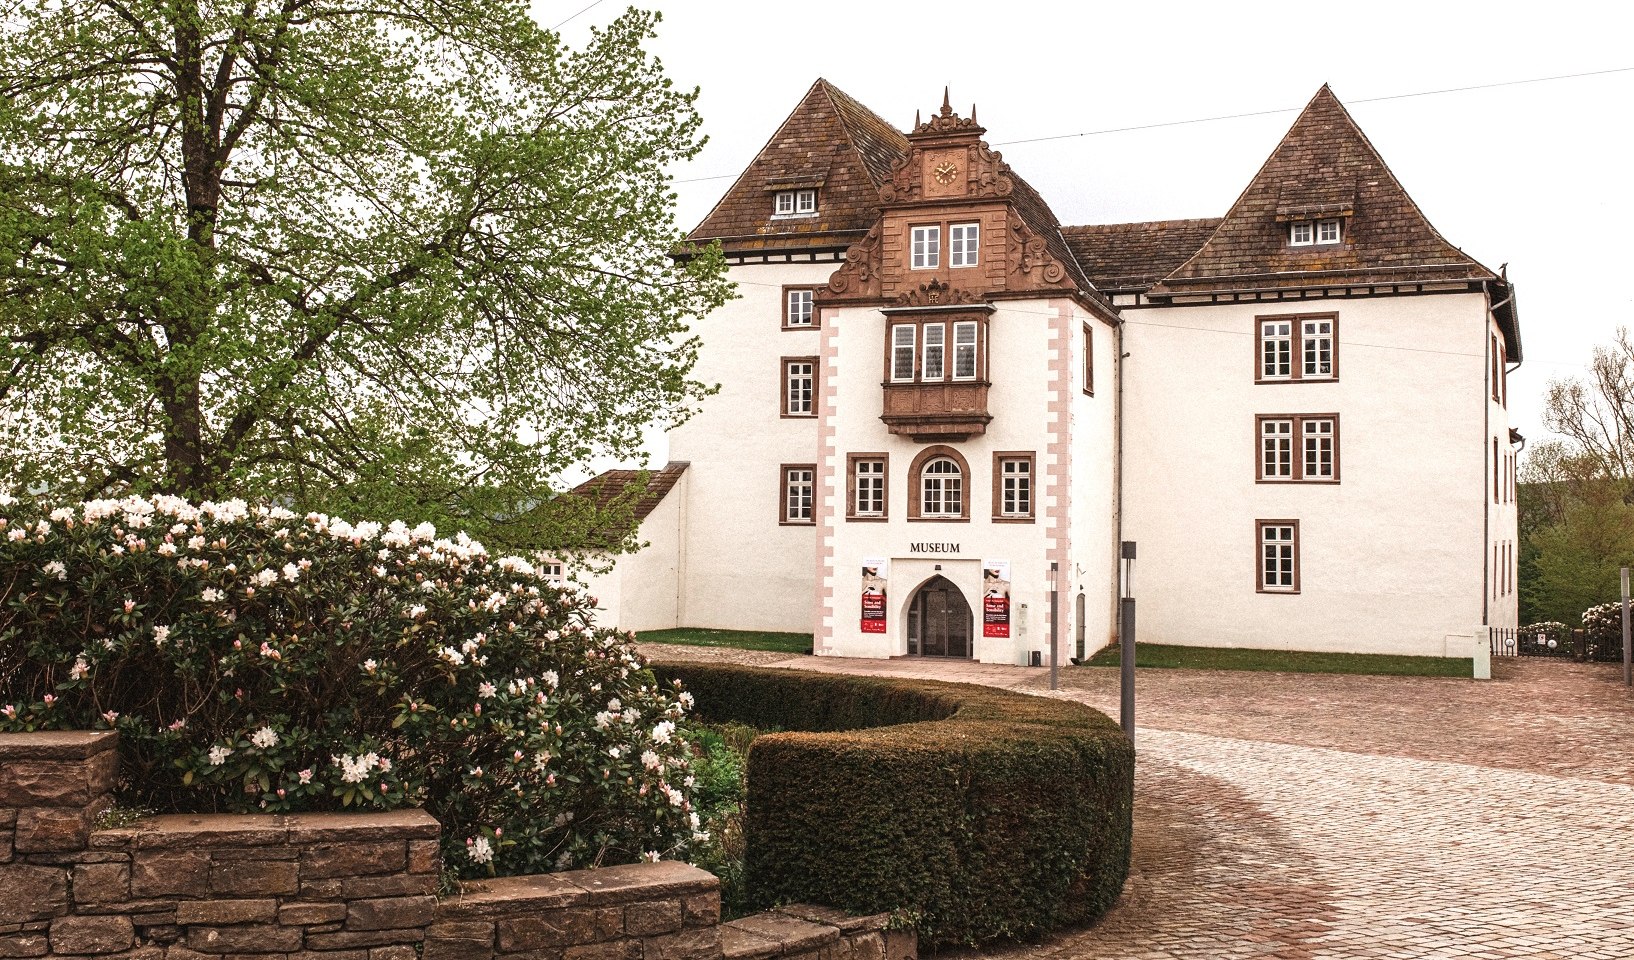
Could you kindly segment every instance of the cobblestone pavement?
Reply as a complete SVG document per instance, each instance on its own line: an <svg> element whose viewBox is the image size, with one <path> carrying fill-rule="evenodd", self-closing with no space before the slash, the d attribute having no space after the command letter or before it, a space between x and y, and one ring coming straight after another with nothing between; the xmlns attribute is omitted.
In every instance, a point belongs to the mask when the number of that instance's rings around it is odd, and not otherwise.
<svg viewBox="0 0 1634 960"><path fill-rule="evenodd" d="M1634 698L1620 684L1618 667L1500 661L1494 681L1167 670L1140 670L1135 857L1120 903L1093 928L990 954L1016 960L1086 958L1570 958L1580 960L1634 959ZM1047 694L1045 670L918 660L873 661L792 658L778 666L960 680ZM1085 668L1063 671L1062 695L1108 709L1116 708L1116 671Z"/></svg>

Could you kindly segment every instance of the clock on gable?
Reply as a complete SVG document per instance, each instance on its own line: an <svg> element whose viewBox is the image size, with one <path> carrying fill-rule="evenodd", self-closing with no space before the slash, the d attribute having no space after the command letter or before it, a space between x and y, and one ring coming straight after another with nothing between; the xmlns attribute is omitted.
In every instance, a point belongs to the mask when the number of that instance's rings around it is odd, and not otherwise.
<svg viewBox="0 0 1634 960"><path fill-rule="evenodd" d="M933 175L937 182L943 185L951 184L955 178L958 172L957 166L952 161L945 161L934 168Z"/></svg>

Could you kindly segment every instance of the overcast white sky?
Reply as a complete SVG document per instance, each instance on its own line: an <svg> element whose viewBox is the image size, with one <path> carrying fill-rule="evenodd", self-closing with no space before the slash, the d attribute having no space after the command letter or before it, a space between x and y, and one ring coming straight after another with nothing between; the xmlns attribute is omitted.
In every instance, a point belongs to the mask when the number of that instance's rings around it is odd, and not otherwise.
<svg viewBox="0 0 1634 960"><path fill-rule="evenodd" d="M655 50L676 83L698 87L709 144L694 162L677 171L680 226L694 227L819 75L903 128L939 105L945 83L962 115L975 102L989 140L1040 191L1064 224L1099 223L1223 215L1320 84L1329 83L1441 234L1495 270L1505 262L1518 289L1525 364L1511 379L1513 422L1531 439L1541 437L1540 402L1548 379L1581 371L1594 344L1608 342L1619 325L1634 325L1634 191L1629 150L1634 71L1372 102L1366 99L1634 67L1634 4L1611 2L1134 3L780 2L773 0L658 0L664 18ZM537 17L549 26L584 10L561 29L573 44L623 9L626 0L532 0ZM1278 109L1286 113L1003 146L1009 141Z"/></svg>

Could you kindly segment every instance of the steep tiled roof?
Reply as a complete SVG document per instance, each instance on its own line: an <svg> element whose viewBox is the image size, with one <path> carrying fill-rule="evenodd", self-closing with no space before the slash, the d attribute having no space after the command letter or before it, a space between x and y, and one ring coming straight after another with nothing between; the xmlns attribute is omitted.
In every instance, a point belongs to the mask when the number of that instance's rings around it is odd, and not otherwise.
<svg viewBox="0 0 1634 960"><path fill-rule="evenodd" d="M600 508L609 507L631 484L639 483L644 471L620 469L606 471L572 488L572 494L590 499ZM644 492L634 509L634 520L638 523L652 513L676 484L689 465L689 461L672 461L659 471L647 471L647 484Z"/></svg>
<svg viewBox="0 0 1634 960"><path fill-rule="evenodd" d="M1105 225L1069 226L1062 228L1065 240L1083 270L1102 292L1148 288L1167 275L1197 252L1222 221L1219 217Z"/></svg>
<svg viewBox="0 0 1634 960"><path fill-rule="evenodd" d="M820 78L709 214L688 236L688 241L701 242L718 239L729 253L765 248L816 247L843 248L862 236L878 218L879 186L890 178L892 167L908 148L905 136L886 121ZM773 219L773 194L776 190L815 187L818 191L818 216Z"/></svg>
<svg viewBox="0 0 1634 960"><path fill-rule="evenodd" d="M1448 279L1490 279L1493 273L1446 241L1428 221L1326 84L1316 94L1213 233L1198 251L1153 289L1152 294L1267 286L1308 286L1312 283L1358 282L1363 283ZM1289 219L1345 217L1343 243L1292 248L1288 241Z"/></svg>
<svg viewBox="0 0 1634 960"><path fill-rule="evenodd" d="M1082 291L1093 293L1093 287L1063 236L1062 228L1054 213L1036 190L1011 168L1009 174L1013 188L1010 196L1016 210L1029 228L1044 238L1051 256L1065 266Z"/></svg>

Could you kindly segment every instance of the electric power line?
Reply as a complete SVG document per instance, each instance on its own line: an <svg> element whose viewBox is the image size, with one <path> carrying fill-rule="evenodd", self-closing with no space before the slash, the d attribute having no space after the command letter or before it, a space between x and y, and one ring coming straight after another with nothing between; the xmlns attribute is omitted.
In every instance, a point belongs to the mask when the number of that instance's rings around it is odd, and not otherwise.
<svg viewBox="0 0 1634 960"><path fill-rule="evenodd" d="M994 143L995 148L1180 126L1295 112L1304 108L1300 106L1251 111L1206 117L1028 138ZM1548 82L1634 72L1634 66L1543 77L1505 81L1443 89L1420 91L1351 100L1351 104L1371 103ZM733 178L738 174L722 174L674 180L676 184L702 182Z"/></svg>
<svg viewBox="0 0 1634 960"><path fill-rule="evenodd" d="M550 28L556 30L599 5L605 0L593 0L593 2L574 13L565 19L557 23Z"/></svg>

